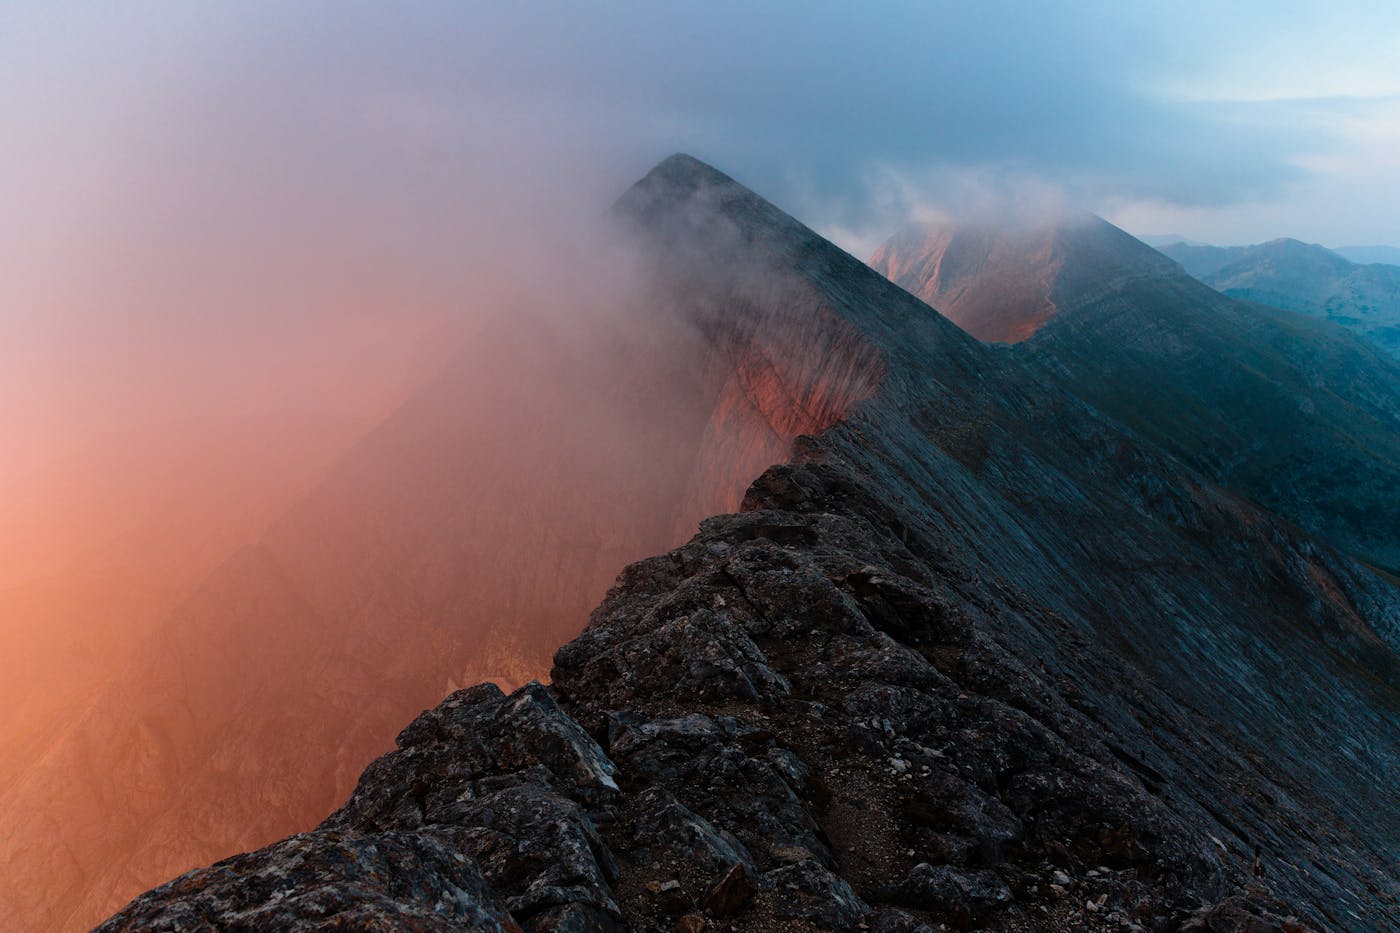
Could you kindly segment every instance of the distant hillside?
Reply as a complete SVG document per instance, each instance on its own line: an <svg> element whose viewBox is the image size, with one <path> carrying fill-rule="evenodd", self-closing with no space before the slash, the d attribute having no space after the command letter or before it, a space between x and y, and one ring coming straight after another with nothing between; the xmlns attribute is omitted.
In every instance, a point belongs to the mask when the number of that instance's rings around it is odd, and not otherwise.
<svg viewBox="0 0 1400 933"><path fill-rule="evenodd" d="M1290 239L1280 239L1252 246L1220 247L1179 243L1157 247L1161 252L1180 263L1190 274L1229 296L1329 319L1376 343L1392 356L1400 357L1400 266L1377 263L1359 264L1340 252ZM1400 262L1400 251L1389 247L1360 247L1354 255L1380 255L1371 251L1389 251Z"/></svg>
<svg viewBox="0 0 1400 933"><path fill-rule="evenodd" d="M1182 244L1193 246L1199 246L1210 245L1203 242L1191 240L1178 234L1136 234L1137 239L1151 246L1158 248L1171 245Z"/></svg>

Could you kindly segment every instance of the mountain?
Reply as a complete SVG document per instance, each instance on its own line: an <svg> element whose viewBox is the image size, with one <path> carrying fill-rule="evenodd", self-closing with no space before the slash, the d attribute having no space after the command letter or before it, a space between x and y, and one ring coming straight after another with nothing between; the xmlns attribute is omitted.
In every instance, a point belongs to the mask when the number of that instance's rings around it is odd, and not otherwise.
<svg viewBox="0 0 1400 933"><path fill-rule="evenodd" d="M1227 248L1178 244L1159 247L1163 253L1178 261L1190 274L1227 295L1330 320L1375 343L1393 357L1400 358L1400 265L1359 264L1331 250L1290 239L1280 239L1252 246Z"/></svg>
<svg viewBox="0 0 1400 933"><path fill-rule="evenodd" d="M686 156L667 159L622 197L618 207L670 308L759 348L774 413L829 412L748 488L739 513L710 519L686 545L625 569L579 636L555 654L551 688L531 683L508 695L490 684L458 691L408 724L392 750L365 769L352 796L316 829L185 875L134 900L102 930L188 929L208 922L243 928L708 929L929 930L940 923L982 929L1372 930L1395 925L1400 815L1392 790L1400 767L1400 595L1392 583L1230 491L1074 395L1039 364L979 343L930 308L726 176ZM375 698L347 697L347 720ZM307 759L304 781L334 766ZM1063 308L1045 331L1074 323Z"/></svg>
<svg viewBox="0 0 1400 933"><path fill-rule="evenodd" d="M1313 318L1227 298L1182 272L1179 266L1107 222L1085 215L1031 229L911 230L893 237L872 260L873 267L920 296L955 300L954 321L1001 321L1004 332L1026 336L1005 352L1189 463L1198 471L1381 567L1400 566L1400 366L1339 327ZM1193 263L1198 252L1177 252Z"/></svg>
<svg viewBox="0 0 1400 933"><path fill-rule="evenodd" d="M1089 293L1118 288L1133 278L1162 276L1171 265L1158 259L1146 260L1139 242L1096 217L1087 214L1054 224L1029 226L1009 233L995 226L912 227L895 235L875 253L870 264L884 276L939 310L968 333L986 342L1012 343L1027 339L1065 308L1073 306Z"/></svg>
<svg viewBox="0 0 1400 933"><path fill-rule="evenodd" d="M828 329L814 335L799 327L738 330L719 307L677 303L644 284L598 294L577 274L553 307L516 303L481 310L463 345L392 414L331 466L318 485L276 519L262 537L221 564L144 640L87 706L50 737L43 758L3 791L7 837L0 855L0 927L49 930L88 926L144 888L195 865L313 826L352 789L358 772L389 747L402 722L448 691L486 676L515 684L546 675L552 650L580 630L589 611L625 564L689 538L703 516L737 507L751 477L785 456L792 437L824 428L873 389L874 373Z"/></svg>
<svg viewBox="0 0 1400 933"><path fill-rule="evenodd" d="M1373 245L1369 246L1353 246L1333 247L1332 251L1354 263L1361 264L1377 264L1400 265L1400 247L1385 245Z"/></svg>

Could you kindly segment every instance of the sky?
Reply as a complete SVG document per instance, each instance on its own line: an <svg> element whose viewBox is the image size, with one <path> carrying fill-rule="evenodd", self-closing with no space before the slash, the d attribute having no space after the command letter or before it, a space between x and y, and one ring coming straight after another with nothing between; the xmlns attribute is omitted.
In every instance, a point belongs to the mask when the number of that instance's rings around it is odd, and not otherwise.
<svg viewBox="0 0 1400 933"><path fill-rule="evenodd" d="M1400 7L1372 3L1212 2L705 2L282 2L71 4L9 0L0 4L0 429L58 431L210 407L257 409L294 387L306 408L362 409L382 403L432 319L477 299L482 275L530 277L544 241L587 236L584 223L662 156L685 150L729 172L862 258L907 219L984 202L1088 207L1138 233L1174 233L1206 242L1244 243L1286 236L1333 245L1400 242Z"/></svg>

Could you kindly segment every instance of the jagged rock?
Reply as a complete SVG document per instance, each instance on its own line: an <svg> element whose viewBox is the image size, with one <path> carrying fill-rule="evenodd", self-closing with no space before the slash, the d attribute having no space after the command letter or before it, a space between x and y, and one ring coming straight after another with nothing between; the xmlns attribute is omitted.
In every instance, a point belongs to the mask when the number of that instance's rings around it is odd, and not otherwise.
<svg viewBox="0 0 1400 933"><path fill-rule="evenodd" d="M776 891L777 902L774 911L775 917L806 920L819 929L837 931L854 930L864 923L871 910L856 894L849 884L814 860L808 860L783 866L769 873L766 880Z"/></svg>
<svg viewBox="0 0 1400 933"><path fill-rule="evenodd" d="M289 838L258 852L235 857L184 875L146 895L100 928L111 931L164 931L170 933L218 928L227 930L332 929L444 931L466 929L507 933L521 929L449 832L395 832L364 834L352 831L326 829Z"/></svg>
<svg viewBox="0 0 1400 933"><path fill-rule="evenodd" d="M943 865L937 866L921 863L914 867L892 892L891 900L897 903L931 912L939 916L945 916L957 924L968 924L992 909L1012 901L1012 892L999 876L988 870L963 870Z"/></svg>
<svg viewBox="0 0 1400 933"><path fill-rule="evenodd" d="M702 902L706 910L717 916L724 916L735 913L753 896L754 890L748 875L748 870L743 862L736 862L710 890Z"/></svg>
<svg viewBox="0 0 1400 933"><path fill-rule="evenodd" d="M421 715L399 735L399 750L377 759L366 770L349 802L328 820L328 825L361 827L412 826L455 819L462 807L516 782L543 783L581 802L604 803L616 794L615 767L589 735L560 709L549 691L533 682L507 697L492 683L451 694L440 706Z"/></svg>
<svg viewBox="0 0 1400 933"><path fill-rule="evenodd" d="M505 929L607 931L621 929L621 913L610 892L618 867L594 824L617 794L614 765L590 737L560 709L544 687L533 683L507 696L492 684L460 691L414 721L400 736L401 749L377 759L366 771L353 798L315 831L178 879L103 925L108 929L185 928L192 906L174 901L163 910L154 896L199 889L195 904L226 895L233 904L266 896L276 902L269 925L288 926L318 922L329 913L366 928L395 929L421 922L428 928L455 929L489 915ZM292 880L320 876L307 852L332 865L321 897L304 896ZM256 880L264 875L282 880L289 897ZM242 913L225 901L219 913L241 921ZM401 912L394 901L412 894ZM253 912L250 924L265 922ZM224 870L209 880L203 874Z"/></svg>
<svg viewBox="0 0 1400 933"><path fill-rule="evenodd" d="M896 909L887 909L879 912L870 926L871 933L933 933L933 928L909 913Z"/></svg>
<svg viewBox="0 0 1400 933"><path fill-rule="evenodd" d="M729 871L736 865L752 866L753 862L745 847L731 834L721 832L678 802L672 794L661 786L651 786L640 795L636 804L634 821L637 826L634 836L635 844L655 854L665 853L684 866L686 875L698 879L713 879Z"/></svg>

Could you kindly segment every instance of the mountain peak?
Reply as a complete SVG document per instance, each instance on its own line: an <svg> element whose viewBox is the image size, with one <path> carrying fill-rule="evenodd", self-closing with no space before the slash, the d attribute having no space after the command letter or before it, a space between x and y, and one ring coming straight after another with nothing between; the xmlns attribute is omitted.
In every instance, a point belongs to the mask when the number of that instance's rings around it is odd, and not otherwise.
<svg viewBox="0 0 1400 933"><path fill-rule="evenodd" d="M696 184L735 184L732 178L705 162L686 153L676 152L656 164L646 177L664 178L676 182Z"/></svg>
<svg viewBox="0 0 1400 933"><path fill-rule="evenodd" d="M973 221L911 227L890 238L871 259L872 267L947 315L965 330L984 341L1012 343L1027 339L1052 318L1109 282L1174 274L1175 264L1122 230L1088 211L1075 211L1032 222Z"/></svg>
<svg viewBox="0 0 1400 933"><path fill-rule="evenodd" d="M1339 267L1350 267L1353 263L1329 249L1319 244L1306 242L1290 237L1283 237L1266 242L1254 248L1260 253L1299 259L1307 259L1326 262Z"/></svg>
<svg viewBox="0 0 1400 933"><path fill-rule="evenodd" d="M758 196L727 175L702 161L684 153L676 153L658 163L619 198L615 208L625 214L643 217L655 211L660 204L681 202L691 200L703 193L731 198L746 197L758 200Z"/></svg>
<svg viewBox="0 0 1400 933"><path fill-rule="evenodd" d="M759 240L787 247L816 238L816 234L757 194L724 173L687 154L678 153L664 159L622 195L614 205L613 212L631 226L645 230L647 238L673 248L685 243L692 247L703 243L711 250L717 245L739 242L748 247Z"/></svg>

